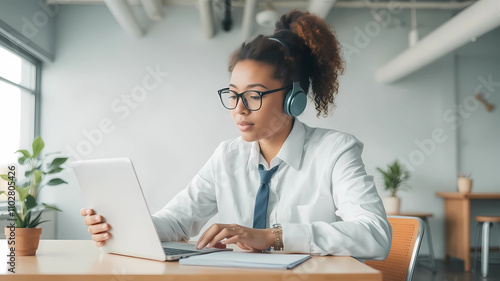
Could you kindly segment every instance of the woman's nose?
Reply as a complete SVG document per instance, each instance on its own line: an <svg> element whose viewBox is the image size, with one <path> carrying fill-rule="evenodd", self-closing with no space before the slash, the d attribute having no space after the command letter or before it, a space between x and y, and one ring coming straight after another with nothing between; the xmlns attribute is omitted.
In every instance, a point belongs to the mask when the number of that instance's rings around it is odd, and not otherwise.
<svg viewBox="0 0 500 281"><path fill-rule="evenodd" d="M240 99L237 104L235 109L233 109L237 112L235 113L242 114L248 114L250 112L246 106L245 106L243 101L240 97Z"/></svg>

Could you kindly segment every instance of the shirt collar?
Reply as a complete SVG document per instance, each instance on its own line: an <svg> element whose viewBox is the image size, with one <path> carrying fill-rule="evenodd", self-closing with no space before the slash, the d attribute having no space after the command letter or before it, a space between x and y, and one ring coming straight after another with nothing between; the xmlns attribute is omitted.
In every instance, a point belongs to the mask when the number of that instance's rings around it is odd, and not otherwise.
<svg viewBox="0 0 500 281"><path fill-rule="evenodd" d="M305 137L305 131L304 124L295 118L293 126L291 131L284 143L282 147L276 157L278 157L296 170L299 170L302 162L303 151L304 147Z"/></svg>
<svg viewBox="0 0 500 281"><path fill-rule="evenodd" d="M299 170L302 162L303 151L304 147L305 137L305 129L304 124L295 118L293 126L288 136L276 157L280 159L292 167L296 170ZM260 148L257 140L251 143L251 147L249 159L249 166L257 168L259 163L260 155Z"/></svg>

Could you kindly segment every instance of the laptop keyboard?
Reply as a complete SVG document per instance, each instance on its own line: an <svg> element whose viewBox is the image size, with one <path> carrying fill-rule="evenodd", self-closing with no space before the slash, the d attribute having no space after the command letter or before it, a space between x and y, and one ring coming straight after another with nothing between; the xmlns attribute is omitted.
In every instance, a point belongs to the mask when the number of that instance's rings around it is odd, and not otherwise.
<svg viewBox="0 0 500 281"><path fill-rule="evenodd" d="M177 255L184 254L195 253L199 253L196 251L186 250L184 249L168 248L165 247L163 248L166 255Z"/></svg>

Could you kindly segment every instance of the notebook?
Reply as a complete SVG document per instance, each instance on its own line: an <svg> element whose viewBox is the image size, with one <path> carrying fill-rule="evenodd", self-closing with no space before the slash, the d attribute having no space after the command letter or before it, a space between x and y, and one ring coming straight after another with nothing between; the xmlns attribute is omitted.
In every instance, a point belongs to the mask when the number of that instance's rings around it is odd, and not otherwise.
<svg viewBox="0 0 500 281"><path fill-rule="evenodd" d="M263 253L241 252L217 252L199 256L192 256L178 261L182 265L214 266L258 268L287 269L291 269L310 258L312 256L305 254L283 254Z"/></svg>

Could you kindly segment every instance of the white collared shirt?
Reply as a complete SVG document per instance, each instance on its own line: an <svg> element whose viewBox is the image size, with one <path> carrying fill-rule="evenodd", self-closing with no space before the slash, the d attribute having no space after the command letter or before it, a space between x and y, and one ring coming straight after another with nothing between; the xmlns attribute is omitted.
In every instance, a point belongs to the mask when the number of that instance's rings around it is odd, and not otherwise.
<svg viewBox="0 0 500 281"><path fill-rule="evenodd" d="M391 228L373 180L373 176L367 175L361 157L363 144L353 136L339 131L309 127L295 119L292 129L278 154L271 162L271 167L280 164L278 169L271 179L267 216L267 229L275 223L281 223L283 231L283 242L285 252L320 254L345 255L361 258L384 259L390 250L391 240ZM247 142L240 137L221 143L207 162L184 190L177 194L167 205L152 216L161 241L181 241L197 235L206 222L218 212L221 223L229 224L233 223L252 228L253 224L254 207L260 181L258 166L261 162L267 170L269 167L260 152L258 142Z"/></svg>

